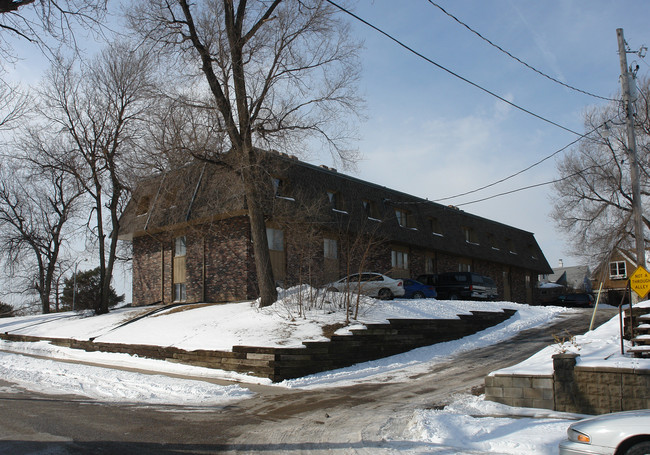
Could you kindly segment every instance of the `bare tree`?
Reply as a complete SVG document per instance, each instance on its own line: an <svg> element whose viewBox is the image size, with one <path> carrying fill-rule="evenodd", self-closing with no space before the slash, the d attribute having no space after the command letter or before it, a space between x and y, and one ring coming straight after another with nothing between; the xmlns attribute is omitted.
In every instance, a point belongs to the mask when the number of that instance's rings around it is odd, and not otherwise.
<svg viewBox="0 0 650 455"><path fill-rule="evenodd" d="M152 61L144 51L134 51L124 44L111 45L81 73L70 64L61 63L54 66L41 93L44 102L39 114L49 122L47 134L41 129L31 131L30 139L31 147L43 150L48 166L64 171L75 177L91 200L91 214L87 222L98 249L102 294L95 310L98 315L107 312L111 281L117 253L117 233L119 229L119 218L129 195L133 154L136 150L145 113L153 105Z"/></svg>
<svg viewBox="0 0 650 455"><path fill-rule="evenodd" d="M571 236L573 254L599 261L605 260L616 247L634 249L635 239L632 215L632 192L629 171L629 160L624 121L621 117L619 104L614 103L605 107L591 110L585 116L585 129L590 132L588 138L558 162L559 180L554 186L556 198L552 215L559 227ZM648 79L640 84L640 97L637 103L636 125L637 145L639 159L642 205L648 207L650 192L650 137L649 104L650 88ZM646 230L650 228L650 213L646 212L642 216Z"/></svg>
<svg viewBox="0 0 650 455"><path fill-rule="evenodd" d="M4 63L14 61L16 57L11 45L11 39L21 39L37 45L43 52L51 56L55 54L55 49L62 44L71 45L76 48L76 44L73 32L74 27L92 28L97 29L106 13L107 5L107 0L0 0L0 70L4 69ZM55 46L49 45L49 38L54 40Z"/></svg>
<svg viewBox="0 0 650 455"><path fill-rule="evenodd" d="M14 85L10 85L0 81L0 131L11 129L26 113L28 109L28 96L24 93L20 91L18 87Z"/></svg>
<svg viewBox="0 0 650 455"><path fill-rule="evenodd" d="M53 169L18 167L8 167L6 163L0 171L0 250L10 275L15 276L20 271L25 272L26 290L38 292L42 313L49 313L51 296L61 248L70 234L64 229L74 215L77 202L81 194L80 188L72 178L64 173Z"/></svg>
<svg viewBox="0 0 650 455"><path fill-rule="evenodd" d="M213 127L220 130L226 142L219 150L198 150L203 158L229 165L240 175L244 184L262 307L272 304L277 298L272 273L259 187L256 183L265 178L258 163L255 148L301 149L307 139L319 137L341 158L349 158L346 143L350 136L342 121L344 112L354 112L359 104L354 91L358 67L356 60L358 45L350 38L348 28L338 17L331 6L319 0L284 1L242 0L202 0L191 2L184 0L151 0L142 2L128 12L133 29L176 61L189 82L200 76L210 95L210 108L219 115Z"/></svg>

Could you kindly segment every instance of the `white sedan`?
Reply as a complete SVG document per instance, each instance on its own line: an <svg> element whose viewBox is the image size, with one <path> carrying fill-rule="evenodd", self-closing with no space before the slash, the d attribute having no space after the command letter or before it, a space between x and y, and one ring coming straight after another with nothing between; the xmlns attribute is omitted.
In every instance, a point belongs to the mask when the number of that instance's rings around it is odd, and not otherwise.
<svg viewBox="0 0 650 455"><path fill-rule="evenodd" d="M402 280L397 280L378 273L365 272L363 273L353 274L343 278L335 282L327 284L325 288L329 291L349 292L358 293L385 300L390 300L394 298L403 296L405 292Z"/></svg>
<svg viewBox="0 0 650 455"><path fill-rule="evenodd" d="M577 422L571 425L567 431L568 438L559 445L560 455L645 455L650 454L650 409L634 411L629 411L602 415Z"/></svg>

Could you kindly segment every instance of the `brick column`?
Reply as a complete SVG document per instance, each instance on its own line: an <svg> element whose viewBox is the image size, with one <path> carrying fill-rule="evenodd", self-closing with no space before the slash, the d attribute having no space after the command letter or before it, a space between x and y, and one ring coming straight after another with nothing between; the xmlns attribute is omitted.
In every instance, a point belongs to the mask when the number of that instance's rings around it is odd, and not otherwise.
<svg viewBox="0 0 650 455"><path fill-rule="evenodd" d="M576 365L579 354L571 353L560 353L552 356L554 372L553 378L554 382L554 396L555 410L565 412L580 412L578 405L577 388L574 377L574 368Z"/></svg>

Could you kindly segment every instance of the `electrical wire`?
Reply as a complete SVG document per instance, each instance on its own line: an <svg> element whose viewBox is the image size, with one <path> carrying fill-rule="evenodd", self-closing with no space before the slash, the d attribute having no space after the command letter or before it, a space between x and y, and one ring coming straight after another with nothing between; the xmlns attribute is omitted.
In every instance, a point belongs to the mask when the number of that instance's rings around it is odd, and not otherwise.
<svg viewBox="0 0 650 455"><path fill-rule="evenodd" d="M447 11L432 0L427 0L430 4L436 7L446 15L451 18L471 32L478 36L481 39L516 61L542 76L550 80L567 88L586 95L596 98L608 101L617 101L614 99L601 96L580 89L565 83L553 77L548 75L525 62L485 37L480 33Z"/></svg>
<svg viewBox="0 0 650 455"><path fill-rule="evenodd" d="M523 169L515 173L491 183L475 189L462 193L434 200L434 202L439 202L464 196L478 192L504 182L521 174L533 168L560 153L580 141L586 138L594 132L607 124L609 120L604 122L590 131L547 156Z"/></svg>
<svg viewBox="0 0 650 455"><path fill-rule="evenodd" d="M582 174L587 171L592 169L602 167L599 165L594 165L581 170L567 176L549 181L531 185L504 192L489 196L479 199L467 202L458 204L454 204L455 207L463 206L485 201L499 197L516 193L522 191L543 186L560 182L574 177Z"/></svg>
<svg viewBox="0 0 650 455"><path fill-rule="evenodd" d="M581 134L567 127L561 125L512 102L493 92L443 66L408 46L396 38L348 10L339 5L332 0L325 0L331 5L388 38L403 48L431 64L453 76L482 91L519 110L547 123L578 136L582 136Z"/></svg>

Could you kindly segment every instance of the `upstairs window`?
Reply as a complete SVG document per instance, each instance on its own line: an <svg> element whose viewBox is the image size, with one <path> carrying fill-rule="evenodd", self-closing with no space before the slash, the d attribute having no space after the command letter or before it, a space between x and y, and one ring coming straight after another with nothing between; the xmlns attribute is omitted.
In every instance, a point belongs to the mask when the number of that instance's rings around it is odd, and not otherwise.
<svg viewBox="0 0 650 455"><path fill-rule="evenodd" d="M402 227L411 228L415 228L414 224L414 220L412 214L405 210L401 209L395 209L395 216L398 223Z"/></svg>
<svg viewBox="0 0 650 455"><path fill-rule="evenodd" d="M328 201L330 205L333 210L342 211L344 211L341 195L338 191L327 191L327 195Z"/></svg>
<svg viewBox="0 0 650 455"><path fill-rule="evenodd" d="M463 227L463 234L466 242L472 244L478 245L478 239L476 234L473 228L469 227Z"/></svg>
<svg viewBox="0 0 650 455"><path fill-rule="evenodd" d="M625 261L615 261L610 263L610 279L625 279L627 276L626 269L626 265Z"/></svg>
<svg viewBox="0 0 650 455"><path fill-rule="evenodd" d="M432 217L431 216L428 220L430 232L434 235L442 236L442 232L440 227L438 218Z"/></svg>
<svg viewBox="0 0 650 455"><path fill-rule="evenodd" d="M283 196L283 180L279 178L273 178L272 181L273 186L274 196L278 197L279 196Z"/></svg>
<svg viewBox="0 0 650 455"><path fill-rule="evenodd" d="M363 210L367 218L378 219L378 212L375 203L369 200L362 200L362 204Z"/></svg>

